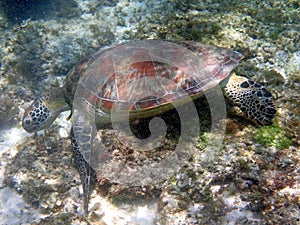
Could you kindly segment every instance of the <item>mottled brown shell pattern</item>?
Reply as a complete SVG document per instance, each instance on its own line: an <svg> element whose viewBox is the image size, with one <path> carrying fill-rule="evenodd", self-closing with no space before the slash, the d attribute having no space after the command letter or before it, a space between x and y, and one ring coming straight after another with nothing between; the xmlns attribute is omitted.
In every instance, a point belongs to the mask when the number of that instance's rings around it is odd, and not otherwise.
<svg viewBox="0 0 300 225"><path fill-rule="evenodd" d="M204 92L217 85L229 75L243 57L241 53L227 49L211 46L189 41L184 42L173 42L190 53L194 58L182 60L182 63L169 64L152 60L152 55L147 50L147 46L143 49L133 50L131 58L136 59L136 62L127 64L126 57L121 58L122 62L119 63L121 67L115 68L114 61L109 58L103 60L99 63L99 56L102 57L104 52L122 52L126 48L128 44L120 45L95 53L92 57L78 65L71 73L71 77L66 80L66 95L74 96L74 85L78 84L78 79L85 76L92 77L91 81L88 81L85 86L90 87L89 82L93 83L97 81L98 85L97 93L83 94L90 103L99 107L104 111L109 111L115 108L134 111L137 110L145 110L154 108L177 101L181 101L187 95L192 96L200 95ZM197 71L191 75L188 71L187 65L195 59L197 59ZM109 75L101 73L102 71L109 70L114 68ZM151 40L147 40L144 44L151 45ZM182 56L178 49L173 53ZM139 56L144 59L139 61ZM176 60L180 61L180 57Z"/></svg>

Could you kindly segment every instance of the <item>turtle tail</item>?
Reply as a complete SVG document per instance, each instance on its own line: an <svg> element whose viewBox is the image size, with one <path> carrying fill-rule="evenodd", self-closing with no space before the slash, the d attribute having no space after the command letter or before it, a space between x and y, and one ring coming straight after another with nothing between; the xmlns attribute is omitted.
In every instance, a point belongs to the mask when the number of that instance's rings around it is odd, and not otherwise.
<svg viewBox="0 0 300 225"><path fill-rule="evenodd" d="M274 103L274 99L272 95L264 86L245 77L238 76L233 74L226 85L225 90L225 94L229 99L232 103L240 107L244 114L246 118L250 120L259 125L266 126L272 124L272 120L276 113L276 108Z"/></svg>

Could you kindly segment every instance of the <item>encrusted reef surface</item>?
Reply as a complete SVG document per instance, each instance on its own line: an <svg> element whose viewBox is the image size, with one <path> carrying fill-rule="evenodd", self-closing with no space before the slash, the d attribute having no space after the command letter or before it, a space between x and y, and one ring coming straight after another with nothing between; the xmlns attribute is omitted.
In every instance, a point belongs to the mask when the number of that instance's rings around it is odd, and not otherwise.
<svg viewBox="0 0 300 225"><path fill-rule="evenodd" d="M205 1L188 0L142 1L119 0L91 1L76 0L67 1L0 1L0 155L0 224L200 224L300 224L300 137L300 4L298 0L234 1L209 0ZM258 127L238 117L235 109L228 109L227 128L221 148L206 147L211 134L207 129L202 130L196 143L197 153L175 173L166 175L166 180L153 186L129 188L102 179L92 194L90 202L91 213L85 218L82 207L82 190L79 176L72 158L69 136L70 122L65 119L69 113L64 114L46 131L31 135L22 130L20 122L25 109L38 94L60 85L69 70L81 60L101 47L132 40L148 38L159 39L192 40L233 49L243 53L245 58L235 71L263 84L273 93L276 100L277 112L273 125L268 127ZM130 162L137 160L131 150L122 146L115 133L110 130L101 130L101 135L108 148ZM166 139L166 143L161 150L162 154L177 143L173 142L177 124L171 124L171 133ZM201 100L196 103L202 116L207 106ZM210 115L203 117L201 124L205 128ZM156 153L150 160L160 160Z"/></svg>

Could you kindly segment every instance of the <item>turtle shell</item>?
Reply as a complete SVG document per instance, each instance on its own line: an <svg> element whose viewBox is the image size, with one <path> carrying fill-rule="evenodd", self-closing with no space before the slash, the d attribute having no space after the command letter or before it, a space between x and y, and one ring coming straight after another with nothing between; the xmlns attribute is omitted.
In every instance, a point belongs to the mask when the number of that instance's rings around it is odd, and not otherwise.
<svg viewBox="0 0 300 225"><path fill-rule="evenodd" d="M72 77L79 80L76 92L77 97L83 98L92 105L96 105L104 112L110 112L114 110L147 111L147 110L160 108L160 111L166 111L170 103L183 102L190 97L195 98L217 85L227 77L243 57L242 53L219 47L206 45L190 41L180 42L176 42L157 40L143 40L123 44L101 50L77 67L77 72L73 73ZM69 78L69 88L71 79L74 85L74 79ZM80 77L76 78L80 73Z"/></svg>

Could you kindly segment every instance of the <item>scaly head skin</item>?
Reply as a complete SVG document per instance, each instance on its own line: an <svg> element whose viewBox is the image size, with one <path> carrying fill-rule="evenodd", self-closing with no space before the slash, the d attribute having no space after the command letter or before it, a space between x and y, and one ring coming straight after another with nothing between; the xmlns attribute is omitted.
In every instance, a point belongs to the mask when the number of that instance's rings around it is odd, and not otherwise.
<svg viewBox="0 0 300 225"><path fill-rule="evenodd" d="M22 125L25 130L30 133L38 131L49 127L54 121L61 112L69 110L70 106L67 104L62 91L60 88L57 88L48 93L42 94L32 103L26 111L23 117L22 121Z"/></svg>
<svg viewBox="0 0 300 225"><path fill-rule="evenodd" d="M234 74L232 74L227 83L225 87L225 94L228 99L235 105L239 106L244 113L246 118L250 120L259 125L266 126L272 124L272 120L276 113L276 109L272 95L264 86L245 77L238 76Z"/></svg>

